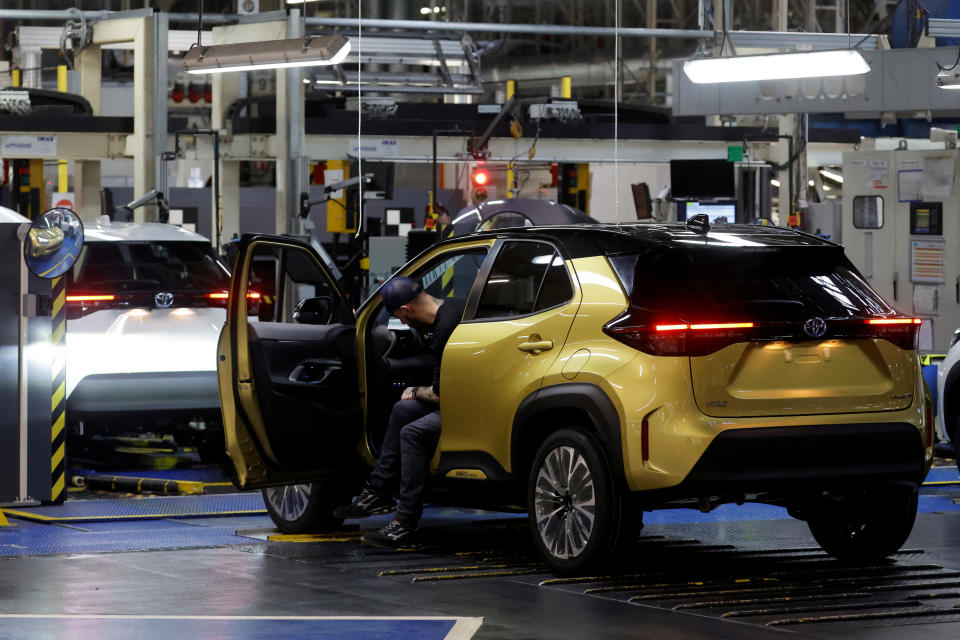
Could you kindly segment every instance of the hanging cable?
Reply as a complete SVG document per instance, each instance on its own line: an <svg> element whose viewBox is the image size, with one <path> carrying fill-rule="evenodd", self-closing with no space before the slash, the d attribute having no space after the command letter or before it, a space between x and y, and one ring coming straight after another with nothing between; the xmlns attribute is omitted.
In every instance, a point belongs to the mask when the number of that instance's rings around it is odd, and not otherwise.
<svg viewBox="0 0 960 640"><path fill-rule="evenodd" d="M615 0L615 43L614 52L615 56L614 73L614 172L615 200L614 217L617 224L619 224L620 200L619 157L618 120L619 89L620 79L620 35L619 31L620 25L620 0Z"/></svg>
<svg viewBox="0 0 960 640"><path fill-rule="evenodd" d="M198 29L197 46L201 46L202 21L203 15L203 0L200 0L200 3L198 17Z"/></svg>
<svg viewBox="0 0 960 640"><path fill-rule="evenodd" d="M357 161L358 171L357 175L361 178L358 185L358 223L355 238L359 238L362 234L364 225L363 206L363 192L364 182L362 178L363 174L362 164L363 148L361 138L362 116L362 85L361 78L362 56L362 0L358 0L358 20L357 57L357 134Z"/></svg>

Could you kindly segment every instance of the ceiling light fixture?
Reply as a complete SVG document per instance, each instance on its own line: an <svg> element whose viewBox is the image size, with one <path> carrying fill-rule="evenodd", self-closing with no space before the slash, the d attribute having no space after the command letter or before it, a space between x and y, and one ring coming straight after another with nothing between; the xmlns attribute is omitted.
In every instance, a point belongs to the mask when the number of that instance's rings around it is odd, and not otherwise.
<svg viewBox="0 0 960 640"><path fill-rule="evenodd" d="M696 84L770 80L837 76L858 75L870 72L870 67L859 51L852 49L817 51L777 54L691 59L683 63L683 69L688 78Z"/></svg>
<svg viewBox="0 0 960 640"><path fill-rule="evenodd" d="M820 169L819 172L822 176L831 180L838 183L843 184L844 180L843 176L834 172L824 169Z"/></svg>
<svg viewBox="0 0 960 640"><path fill-rule="evenodd" d="M941 71L936 77L936 85L942 89L949 90L960 90L960 71Z"/></svg>
<svg viewBox="0 0 960 640"><path fill-rule="evenodd" d="M350 51L350 41L346 36L335 35L333 36L318 36L271 41L192 47L184 58L183 67L187 73L198 74L315 66L340 64Z"/></svg>

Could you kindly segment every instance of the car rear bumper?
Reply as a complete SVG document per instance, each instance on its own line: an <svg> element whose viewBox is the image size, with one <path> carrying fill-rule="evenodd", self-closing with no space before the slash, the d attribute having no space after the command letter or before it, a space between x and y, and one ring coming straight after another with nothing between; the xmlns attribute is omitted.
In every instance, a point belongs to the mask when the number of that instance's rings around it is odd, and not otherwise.
<svg viewBox="0 0 960 640"><path fill-rule="evenodd" d="M220 407L217 375L215 371L178 371L174 372L153 372L118 374L98 374L85 376L73 390L67 400L67 416L71 421L99 417L108 418L131 414L200 414L218 412Z"/></svg>
<svg viewBox="0 0 960 640"><path fill-rule="evenodd" d="M730 429L717 435L681 483L672 487L643 493L654 500L773 492L781 494L801 493L896 483L920 485L927 471L924 446L920 431L911 423L891 422Z"/></svg>

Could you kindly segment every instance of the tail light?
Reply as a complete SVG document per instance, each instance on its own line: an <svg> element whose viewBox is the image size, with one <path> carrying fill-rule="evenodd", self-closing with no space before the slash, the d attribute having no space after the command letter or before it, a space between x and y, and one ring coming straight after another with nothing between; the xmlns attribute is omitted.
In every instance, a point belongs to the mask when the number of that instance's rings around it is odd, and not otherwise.
<svg viewBox="0 0 960 640"><path fill-rule="evenodd" d="M73 319L101 309L106 309L115 306L115 300L116 296L105 294L77 294L77 295L66 295L66 311L67 319Z"/></svg>
<svg viewBox="0 0 960 640"><path fill-rule="evenodd" d="M75 319L97 311L108 309L150 309L156 307L155 292L144 292L113 294L71 294L66 296L67 319ZM187 307L192 308L215 307L226 308L229 296L226 290L208 293L174 292L173 308ZM248 302L248 314L258 316L261 297L260 293L252 291L247 294Z"/></svg>
<svg viewBox="0 0 960 640"><path fill-rule="evenodd" d="M700 356L709 354L735 343L752 340L754 322L731 322L719 323L707 322L693 323L677 322L645 323L629 310L603 327L605 333L627 345L649 354L663 356Z"/></svg>
<svg viewBox="0 0 960 640"><path fill-rule="evenodd" d="M604 332L621 342L650 355L694 357L708 355L733 344L755 341L803 341L817 339L884 339L905 350L916 350L921 319L896 317L864 319L860 318L826 319L826 329L820 336L812 336L804 331L804 321L778 321L690 322L650 319L647 312L632 308L603 326Z"/></svg>
<svg viewBox="0 0 960 640"><path fill-rule="evenodd" d="M248 291L247 295L248 305L248 315L258 315L261 296L260 292ZM211 306L217 306L226 308L229 295L226 291L207 293L207 297L210 302Z"/></svg>
<svg viewBox="0 0 960 640"><path fill-rule="evenodd" d="M887 340L902 349L917 350L919 330L923 319L915 318L875 318L866 321L865 337Z"/></svg>

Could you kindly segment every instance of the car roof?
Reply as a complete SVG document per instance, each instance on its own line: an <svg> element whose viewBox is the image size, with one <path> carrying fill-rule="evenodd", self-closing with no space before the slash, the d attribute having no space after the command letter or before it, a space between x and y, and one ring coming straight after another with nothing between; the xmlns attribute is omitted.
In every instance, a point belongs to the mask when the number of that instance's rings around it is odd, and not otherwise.
<svg viewBox="0 0 960 640"><path fill-rule="evenodd" d="M688 227L683 223L648 223L632 222L577 225L554 225L508 228L477 232L458 239L498 236L527 237L545 237L553 239L564 245L575 254L587 255L595 252L598 244L604 246L607 253L616 253L646 247L650 248L684 250L734 248L743 250L760 249L768 250L781 247L840 247L834 243L820 237L793 229L775 226L715 224L706 235ZM594 247L593 251L585 247L585 243Z"/></svg>
<svg viewBox="0 0 960 640"><path fill-rule="evenodd" d="M488 201L461 209L453 219L452 223L460 234L471 231L480 223L500 213L515 212L525 216L536 226L544 225L597 223L598 221L590 217L575 207L553 201L524 198Z"/></svg>
<svg viewBox="0 0 960 640"><path fill-rule="evenodd" d="M30 220L11 209L4 207L0 207L0 223L17 223L30 222Z"/></svg>
<svg viewBox="0 0 960 640"><path fill-rule="evenodd" d="M113 222L103 223L84 224L85 242L159 241L171 241L204 242L209 244L209 240L203 236L174 225L159 223L133 223Z"/></svg>

